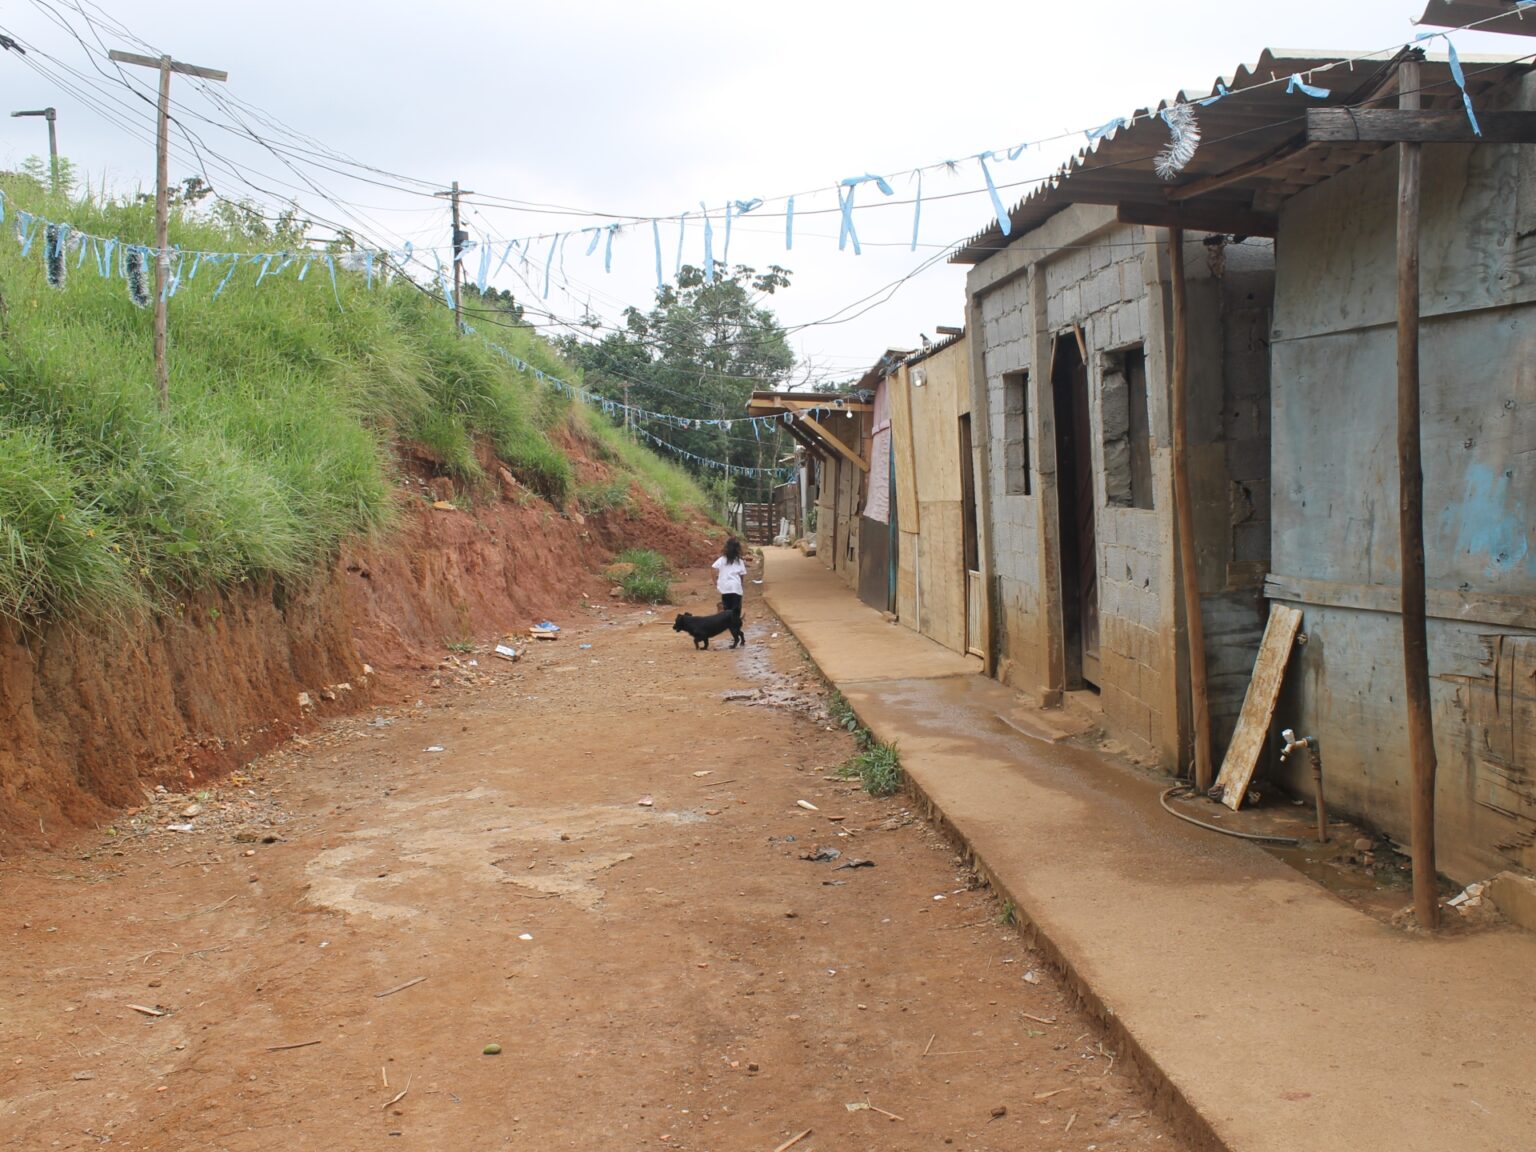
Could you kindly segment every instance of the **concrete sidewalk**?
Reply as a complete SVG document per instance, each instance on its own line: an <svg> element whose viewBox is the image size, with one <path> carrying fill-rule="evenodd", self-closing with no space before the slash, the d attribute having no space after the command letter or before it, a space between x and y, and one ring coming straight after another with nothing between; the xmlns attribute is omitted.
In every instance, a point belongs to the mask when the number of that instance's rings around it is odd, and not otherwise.
<svg viewBox="0 0 1536 1152"><path fill-rule="evenodd" d="M1536 1147L1536 936L1508 927L1444 939L1413 938L1369 918L1253 845L1193 828L1160 811L1160 782L1077 747L1031 739L997 718L1020 707L1016 694L974 673L974 664L868 609L816 559L771 548L767 564L765 598L879 739L898 743L907 774L1094 1006L1123 1031L1127 1049L1168 1092L1169 1106L1212 1146L1239 1152L1374 1152L1509 1152Z"/></svg>

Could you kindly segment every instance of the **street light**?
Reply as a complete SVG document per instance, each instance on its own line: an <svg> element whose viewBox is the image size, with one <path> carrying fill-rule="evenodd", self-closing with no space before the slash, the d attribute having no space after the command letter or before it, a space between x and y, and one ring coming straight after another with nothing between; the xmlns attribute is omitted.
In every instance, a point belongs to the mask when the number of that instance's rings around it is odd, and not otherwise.
<svg viewBox="0 0 1536 1152"><path fill-rule="evenodd" d="M15 111L11 113L12 118L41 116L46 119L48 128L51 182L51 190L57 192L59 184L59 168L56 127L57 113L55 108L50 107L38 110Z"/></svg>

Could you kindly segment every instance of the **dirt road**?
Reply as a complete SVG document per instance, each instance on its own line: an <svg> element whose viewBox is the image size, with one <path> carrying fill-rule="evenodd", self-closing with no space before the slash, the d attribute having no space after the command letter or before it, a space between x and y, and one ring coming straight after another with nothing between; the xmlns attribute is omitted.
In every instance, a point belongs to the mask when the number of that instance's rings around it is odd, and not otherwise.
<svg viewBox="0 0 1536 1152"><path fill-rule="evenodd" d="M0 1145L29 1148L256 1149L498 1148L758 1150L767 1152L809 1128L796 1149L1165 1149L1181 1147L1139 1086L945 843L894 799L873 800L832 775L853 741L827 725L820 690L798 647L749 595L749 647L696 653L666 615L601 603L571 614L558 642L534 644L515 666L480 652L423 679L416 699L339 722L202 794L169 794L54 853L0 861ZM713 601L699 578L681 596L695 606ZM835 861L804 861L820 847L841 853Z"/></svg>

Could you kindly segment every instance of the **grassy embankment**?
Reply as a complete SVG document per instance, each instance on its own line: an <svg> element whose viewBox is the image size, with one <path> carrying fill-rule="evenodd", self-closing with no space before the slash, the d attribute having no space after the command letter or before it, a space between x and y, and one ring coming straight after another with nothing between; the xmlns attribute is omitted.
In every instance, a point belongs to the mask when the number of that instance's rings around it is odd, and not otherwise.
<svg viewBox="0 0 1536 1152"><path fill-rule="evenodd" d="M242 265L218 298L213 297L229 266L204 264L171 300L170 405L163 413L155 399L150 309L134 306L123 278L101 279L94 254L69 256L65 289L46 283L41 229L26 259L14 237L18 207L97 235L152 242L152 207L52 199L28 177L0 176L7 209L0 255L0 617L19 621L122 619L171 608L190 590L268 577L291 581L324 569L347 538L387 532L400 509L393 446L402 438L422 443L472 493L485 482L474 442L486 440L525 486L556 504L623 504L633 481L674 513L704 504L700 490L682 470L631 443L606 419L514 370L476 337L456 338L445 308L406 282L366 289L362 275L338 273L335 293L323 261L298 280L302 258L257 285L260 266ZM253 229L232 229L182 213L172 222L172 242L190 251L271 251L281 243ZM526 361L570 381L576 376L531 330L502 327L496 342ZM560 446L568 433L617 472L597 493L577 491L571 462Z"/></svg>

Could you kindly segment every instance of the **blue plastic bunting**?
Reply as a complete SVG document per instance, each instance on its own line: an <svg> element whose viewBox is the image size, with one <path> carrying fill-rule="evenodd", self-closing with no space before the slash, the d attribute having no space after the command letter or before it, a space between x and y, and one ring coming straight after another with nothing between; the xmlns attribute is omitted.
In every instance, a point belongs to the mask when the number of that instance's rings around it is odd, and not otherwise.
<svg viewBox="0 0 1536 1152"><path fill-rule="evenodd" d="M922 172L920 168L916 173L916 193L914 205L914 215L911 245L911 251L915 251L918 244L922 204Z"/></svg>
<svg viewBox="0 0 1536 1152"><path fill-rule="evenodd" d="M1128 118L1116 118L1096 128L1085 131L1086 138L1091 141L1097 140L1120 128L1129 126L1132 121Z"/></svg>
<svg viewBox="0 0 1536 1152"><path fill-rule="evenodd" d="M1448 52L1448 63L1452 78L1458 87L1469 122L1475 134L1481 136L1482 132L1476 116L1471 98L1466 86L1465 76L1456 48L1447 33L1419 33L1415 39L1421 41L1437 37L1444 37Z"/></svg>
<svg viewBox="0 0 1536 1152"><path fill-rule="evenodd" d="M1310 84L1304 81L1300 73L1290 75L1287 82L1286 93L1291 95L1298 90L1308 96L1319 99L1325 99L1331 95L1331 90L1327 88Z"/></svg>
<svg viewBox="0 0 1536 1152"><path fill-rule="evenodd" d="M786 250L792 250L793 244L793 228L795 197L790 195L787 202L786 209L785 240Z"/></svg>
<svg viewBox="0 0 1536 1152"><path fill-rule="evenodd" d="M1004 209L987 163L988 157L996 154L984 152L979 154L976 158L980 164L988 191L998 224L1004 236L1010 235L1012 226L1010 218Z"/></svg>
<svg viewBox="0 0 1536 1152"><path fill-rule="evenodd" d="M1217 93L1211 96L1196 102L1201 106L1209 106L1216 103L1227 95L1230 95L1230 89L1223 83L1219 81L1216 84Z"/></svg>
<svg viewBox="0 0 1536 1152"><path fill-rule="evenodd" d="M344 311L339 294L334 257L328 254L325 259L329 269L331 282L333 289L333 294L339 311Z"/></svg>
<svg viewBox="0 0 1536 1152"><path fill-rule="evenodd" d="M840 252L844 249L851 238L855 255L861 255L861 249L852 218L854 195L854 187L838 188L839 206L841 210L841 220L838 245Z"/></svg>
<svg viewBox="0 0 1536 1152"><path fill-rule="evenodd" d="M232 279L241 262L238 256L231 255L229 270L214 292L212 298L216 300L222 293Z"/></svg>

